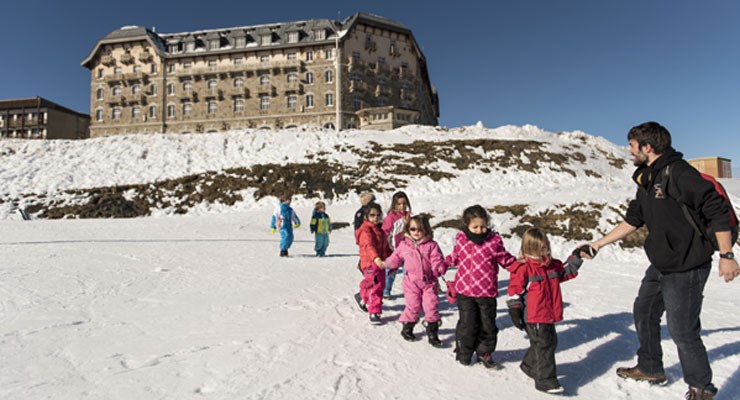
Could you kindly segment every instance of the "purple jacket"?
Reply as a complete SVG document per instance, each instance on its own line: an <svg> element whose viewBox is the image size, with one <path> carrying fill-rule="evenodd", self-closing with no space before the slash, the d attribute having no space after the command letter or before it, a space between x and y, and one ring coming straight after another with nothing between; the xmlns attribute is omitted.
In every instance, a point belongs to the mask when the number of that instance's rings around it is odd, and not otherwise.
<svg viewBox="0 0 740 400"><path fill-rule="evenodd" d="M455 277L455 287L458 293L471 297L498 297L498 272L499 266L508 269L517 259L505 249L500 234L490 231L483 244L477 245L468 239L465 233L461 231L456 235L454 247L452 253L445 258L445 265L450 266L458 265L458 270Z"/></svg>
<svg viewBox="0 0 740 400"><path fill-rule="evenodd" d="M398 244L396 249L390 257L385 262L388 269L395 269L403 265L406 271L406 277L412 281L428 283L436 283L438 277L446 271L446 267L444 262L444 258L438 243L433 240L422 240L419 244L407 236Z"/></svg>

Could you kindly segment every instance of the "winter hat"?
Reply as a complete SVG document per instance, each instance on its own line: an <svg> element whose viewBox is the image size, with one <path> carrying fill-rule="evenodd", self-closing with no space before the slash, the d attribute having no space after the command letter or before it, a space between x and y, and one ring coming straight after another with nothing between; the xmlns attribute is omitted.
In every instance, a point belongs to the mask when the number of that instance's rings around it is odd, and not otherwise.
<svg viewBox="0 0 740 400"><path fill-rule="evenodd" d="M375 200L375 197L373 193L369 192L363 192L360 196L360 201L363 206L367 205Z"/></svg>

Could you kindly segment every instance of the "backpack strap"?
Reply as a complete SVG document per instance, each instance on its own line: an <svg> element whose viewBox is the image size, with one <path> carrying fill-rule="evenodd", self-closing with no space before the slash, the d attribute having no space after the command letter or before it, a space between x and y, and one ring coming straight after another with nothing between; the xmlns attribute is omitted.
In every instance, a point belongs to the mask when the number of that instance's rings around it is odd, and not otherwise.
<svg viewBox="0 0 740 400"><path fill-rule="evenodd" d="M707 235L701 227L702 226L700 217L697 211L689 207L684 201L672 177L673 163L666 166L663 170L662 177L662 181L666 196L678 202L682 209L685 218L695 231L699 233L704 238L711 241L711 239L707 237Z"/></svg>

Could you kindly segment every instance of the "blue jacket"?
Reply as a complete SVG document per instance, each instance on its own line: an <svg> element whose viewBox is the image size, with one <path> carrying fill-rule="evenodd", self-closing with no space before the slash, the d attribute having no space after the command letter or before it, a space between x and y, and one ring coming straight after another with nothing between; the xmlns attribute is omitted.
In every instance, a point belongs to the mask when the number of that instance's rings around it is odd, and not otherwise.
<svg viewBox="0 0 740 400"><path fill-rule="evenodd" d="M276 208L272 216L270 227L274 229L284 230L292 232L293 226L301 223L299 219L292 208L291 208L289 203L280 203Z"/></svg>

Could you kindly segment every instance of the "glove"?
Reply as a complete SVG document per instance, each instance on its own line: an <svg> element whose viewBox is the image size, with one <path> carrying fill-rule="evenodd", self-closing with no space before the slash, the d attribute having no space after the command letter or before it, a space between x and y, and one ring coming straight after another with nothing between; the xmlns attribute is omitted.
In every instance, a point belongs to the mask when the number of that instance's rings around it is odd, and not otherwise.
<svg viewBox="0 0 740 400"><path fill-rule="evenodd" d="M520 330L525 330L524 311L520 305L519 307L509 307L508 311L510 316L512 320L513 325Z"/></svg>
<svg viewBox="0 0 740 400"><path fill-rule="evenodd" d="M294 227L296 229L298 229L300 226L300 224L295 224Z"/></svg>
<svg viewBox="0 0 740 400"><path fill-rule="evenodd" d="M598 251L592 247L590 245L586 244L575 249L572 254L573 255L579 258L581 258L581 253L585 253L587 255L592 258L595 257Z"/></svg>
<svg viewBox="0 0 740 400"><path fill-rule="evenodd" d="M278 231L277 230L276 228L271 228L271 233L274 234Z"/></svg>

